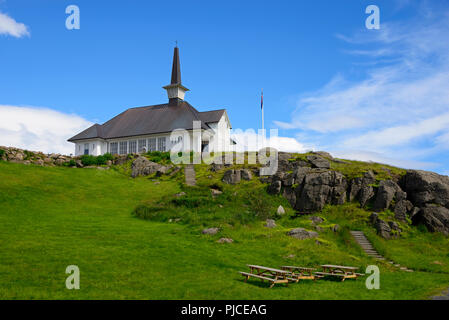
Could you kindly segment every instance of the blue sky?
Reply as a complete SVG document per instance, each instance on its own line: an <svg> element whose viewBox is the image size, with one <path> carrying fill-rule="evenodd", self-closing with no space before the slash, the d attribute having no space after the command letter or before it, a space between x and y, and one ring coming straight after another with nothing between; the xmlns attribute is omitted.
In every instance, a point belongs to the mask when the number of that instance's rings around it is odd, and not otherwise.
<svg viewBox="0 0 449 320"><path fill-rule="evenodd" d="M265 123L267 128L279 128L279 136L291 138L283 141L285 149L324 149L340 157L385 162L409 168L423 168L449 175L449 1L409 1L405 0L373 1L173 1L168 4L162 1L0 0L0 144L63 152L69 148L64 140L93 122L103 123L127 108L162 103L167 100L165 91L161 87L169 83L173 48L176 39L180 48L183 84L189 88L186 99L200 111L226 107L234 129L260 128L260 89L264 88ZM365 7L375 3L380 9L380 30L365 29ZM72 3L80 8L81 30L67 30L65 8Z"/></svg>

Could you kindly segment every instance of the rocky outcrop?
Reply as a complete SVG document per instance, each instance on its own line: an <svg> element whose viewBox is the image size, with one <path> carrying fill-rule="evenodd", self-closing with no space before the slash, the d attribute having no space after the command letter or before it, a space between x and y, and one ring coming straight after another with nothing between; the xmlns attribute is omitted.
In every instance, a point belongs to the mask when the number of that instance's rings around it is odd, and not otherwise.
<svg viewBox="0 0 449 320"><path fill-rule="evenodd" d="M380 212L389 209L391 204L393 200L400 201L406 199L406 194L394 181L390 180L384 180L379 183L379 186L375 200L374 207L374 211Z"/></svg>
<svg viewBox="0 0 449 320"><path fill-rule="evenodd" d="M224 174L223 178L222 179L223 182L229 184L236 184L240 182L242 180L251 180L252 178L252 174L250 170L246 169L237 169L235 170L227 170Z"/></svg>
<svg viewBox="0 0 449 320"><path fill-rule="evenodd" d="M296 189L296 201L294 208L299 211L305 213L311 213L319 211L323 209L324 205L329 204L341 204L345 203L346 198L347 182L345 177L341 173L333 171L327 171L319 172L311 171L305 175L303 182Z"/></svg>
<svg viewBox="0 0 449 320"><path fill-rule="evenodd" d="M414 225L420 224L424 224L430 232L440 232L446 235L449 235L449 209L441 206L435 205L429 205L421 209L412 219Z"/></svg>
<svg viewBox="0 0 449 320"><path fill-rule="evenodd" d="M372 186L376 181L373 171L368 171L362 176L364 177L359 177L355 178L351 181L349 195L349 201L358 200L361 206L361 207L365 207L369 200L373 198L375 194L373 186Z"/></svg>
<svg viewBox="0 0 449 320"><path fill-rule="evenodd" d="M308 154L307 159L311 164L313 168L319 168L330 169L330 162L324 158L320 156L316 155L309 155Z"/></svg>
<svg viewBox="0 0 449 320"><path fill-rule="evenodd" d="M40 166L62 166L71 163L75 166L77 158L75 157L59 154L51 153L53 154L46 154L41 152L37 152L25 150L17 148L0 146L0 161L9 161L9 162L26 164L27 165L32 164ZM70 161L73 160L73 162Z"/></svg>
<svg viewBox="0 0 449 320"><path fill-rule="evenodd" d="M416 207L424 207L428 204L436 204L445 207L449 209L449 177L436 174L437 173L418 170L409 170L403 178L401 182L405 191L409 195L409 199Z"/></svg>
<svg viewBox="0 0 449 320"><path fill-rule="evenodd" d="M165 166L159 164L148 160L146 157L140 156L138 158L133 161L131 167L132 171L131 176L135 178L135 177L140 176L145 176L157 173L157 175L161 175L167 173L167 172L169 168Z"/></svg>

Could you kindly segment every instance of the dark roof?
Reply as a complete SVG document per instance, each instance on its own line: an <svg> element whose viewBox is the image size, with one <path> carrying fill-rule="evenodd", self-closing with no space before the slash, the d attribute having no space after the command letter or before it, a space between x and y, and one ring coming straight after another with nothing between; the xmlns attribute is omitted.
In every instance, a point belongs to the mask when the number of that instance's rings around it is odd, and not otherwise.
<svg viewBox="0 0 449 320"><path fill-rule="evenodd" d="M113 118L102 125L96 124L71 138L67 141L72 141L99 138L108 139L144 135L169 132L178 129L193 130L193 121L201 120L202 129L211 129L206 123L218 122L225 111L224 109L205 112L199 112L186 101L181 101L177 104L163 104L143 107L131 108Z"/></svg>
<svg viewBox="0 0 449 320"><path fill-rule="evenodd" d="M179 48L175 46L174 50L173 63L172 67L171 84L181 84L181 74L180 65L179 52Z"/></svg>
<svg viewBox="0 0 449 320"><path fill-rule="evenodd" d="M220 109L218 110L214 110L210 111L202 112L199 113L200 117L201 120L206 123L218 122L226 111L225 109Z"/></svg>

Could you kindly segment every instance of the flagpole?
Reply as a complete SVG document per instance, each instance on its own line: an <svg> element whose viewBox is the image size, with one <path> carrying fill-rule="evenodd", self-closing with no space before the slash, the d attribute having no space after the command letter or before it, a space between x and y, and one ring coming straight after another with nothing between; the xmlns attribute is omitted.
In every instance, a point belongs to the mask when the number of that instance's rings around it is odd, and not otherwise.
<svg viewBox="0 0 449 320"><path fill-rule="evenodd" d="M262 119L262 130L264 130L264 116L263 101L263 89L262 87L261 98L261 103Z"/></svg>

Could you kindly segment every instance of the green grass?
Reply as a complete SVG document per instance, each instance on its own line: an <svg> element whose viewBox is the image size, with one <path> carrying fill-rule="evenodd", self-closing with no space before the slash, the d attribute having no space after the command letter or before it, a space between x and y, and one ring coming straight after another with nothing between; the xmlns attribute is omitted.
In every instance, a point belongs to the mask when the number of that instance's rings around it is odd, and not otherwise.
<svg viewBox="0 0 449 320"><path fill-rule="evenodd" d="M234 186L223 185L219 180L222 173L212 173L203 165L196 166L198 187L189 188L182 185L182 174L172 178L164 177L156 184L153 177L128 178L129 164L114 170L80 169L61 167L40 167L0 162L0 299L423 299L441 291L449 285L449 269L448 242L446 238L415 229L408 231L403 239L385 241L378 238L364 221L369 214L353 204L325 208L319 215L325 219L318 241L292 239L285 234L292 226L313 229L308 216L293 218L293 211L282 197L270 196L263 192L264 186L257 179ZM389 255L393 256L401 263L421 271L410 273L396 271L386 264L379 264L381 271L381 290L367 290L363 280L339 282L325 280L280 286L268 289L267 284L256 281L243 282L237 271L246 271L246 264L259 264L275 267L286 264L309 266L330 263L360 266L362 272L367 265L376 263L361 252L350 238L349 229L362 229ZM287 209L287 215L277 219L278 228L267 229L249 206L247 197L251 193L261 195L272 213L280 203ZM66 267L73 264L79 266L81 275L81 290L69 290L65 289ZM137 206L162 207L158 221L139 219L131 214ZM212 236L202 235L200 231L204 226L218 226L222 228L219 234ZM222 188L223 194L214 199L210 196L209 185ZM220 244L215 241L221 237L234 238L233 244ZM176 202L174 194L186 191L185 201ZM336 223L342 226L341 232L335 233L327 229ZM168 222L171 216L182 219L177 223ZM239 213L251 221L238 220Z"/></svg>

